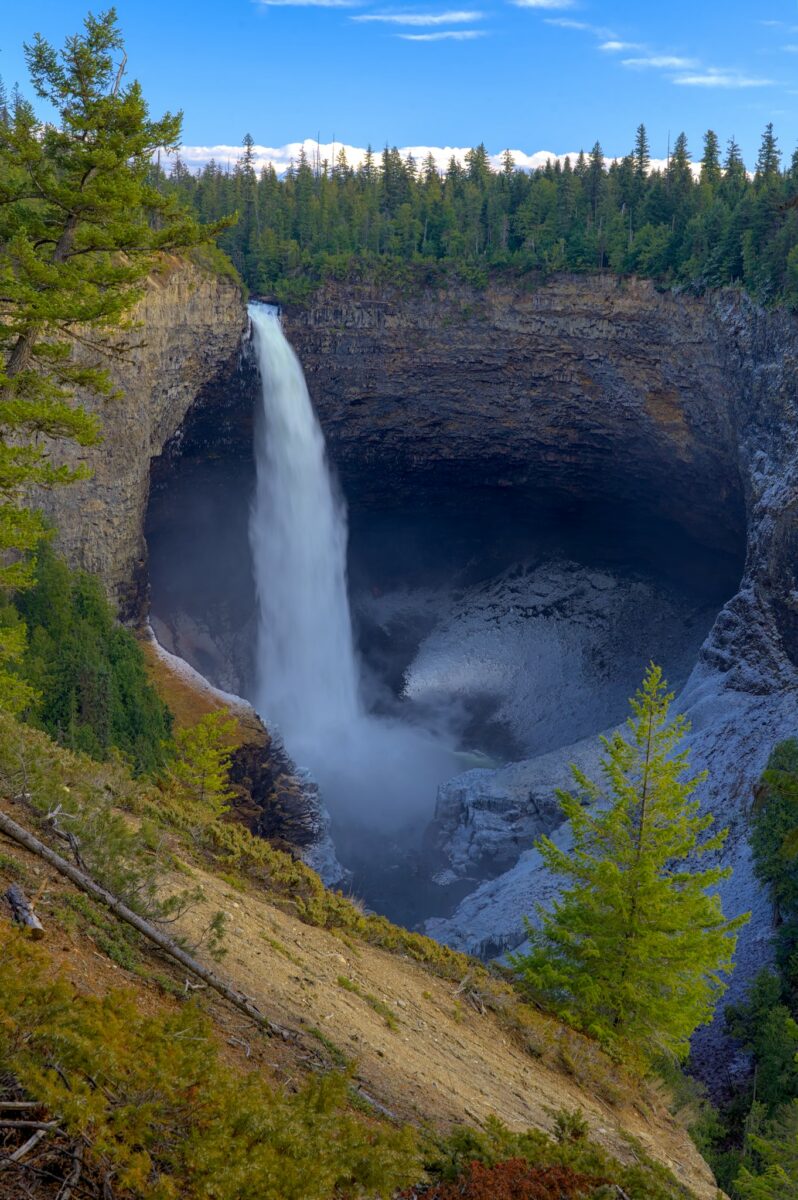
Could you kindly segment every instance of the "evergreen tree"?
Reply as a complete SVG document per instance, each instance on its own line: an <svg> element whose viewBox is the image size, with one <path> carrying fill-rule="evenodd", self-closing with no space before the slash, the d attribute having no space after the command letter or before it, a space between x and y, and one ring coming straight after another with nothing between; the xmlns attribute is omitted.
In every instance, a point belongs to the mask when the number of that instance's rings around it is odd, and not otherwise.
<svg viewBox="0 0 798 1200"><path fill-rule="evenodd" d="M766 127L762 137L756 168L756 177L758 181L772 181L779 173L781 154L774 131L773 123L771 121Z"/></svg>
<svg viewBox="0 0 798 1200"><path fill-rule="evenodd" d="M229 771L237 724L227 710L219 709L206 714L193 726L179 730L175 736L175 755L164 778L164 787L172 796L176 805L176 816L199 837L228 810L232 794L229 785Z"/></svg>
<svg viewBox="0 0 798 1200"><path fill-rule="evenodd" d="M375 258L406 263L424 259L423 271L464 271L472 280L474 268L636 272L662 281L703 288L728 284L746 287L760 299L798 306L798 169L771 170L779 150L770 143L762 159L771 162L768 186L749 178L737 143L731 139L724 169L719 166L718 140L713 130L705 134L699 178L692 169L685 135L677 137L666 171L652 170L647 131L639 126L632 154L607 166L598 143L590 154L564 164L551 160L532 172L517 168L507 151L495 171L483 144L471 149L463 166L453 159L443 175L429 154L421 166L388 146L378 162L370 150L357 172L345 167L341 160L314 168L305 155L278 180L272 168L258 182L255 207L246 198L245 160L231 173L210 166L194 177L180 164L168 179L152 168L158 191L174 194L207 221L240 208L244 216L235 229L224 232L221 241L252 286L297 300L328 274L361 276L376 267Z"/></svg>
<svg viewBox="0 0 798 1200"><path fill-rule="evenodd" d="M701 162L701 182L714 187L719 183L722 177L720 165L720 151L718 138L714 130L708 130L704 136L704 147Z"/></svg>
<svg viewBox="0 0 798 1200"><path fill-rule="evenodd" d="M638 127L636 132L634 153L633 153L635 173L639 179L644 179L648 172L650 161L650 149L647 131L645 125L641 123Z"/></svg>
<svg viewBox="0 0 798 1200"><path fill-rule="evenodd" d="M779 1117L769 1123L762 1132L751 1137L750 1148L756 1158L756 1164L745 1165L735 1182L735 1193L745 1200L798 1200L798 1100Z"/></svg>
<svg viewBox="0 0 798 1200"><path fill-rule="evenodd" d="M12 590L31 583L32 553L46 533L41 515L23 507L24 494L33 485L49 487L83 478L84 472L59 463L52 444L67 440L86 448L99 441L99 422L73 401L76 388L110 397L113 387L100 361L115 351L107 333L120 324L140 293L157 251L190 245L213 236L219 227L204 230L181 208L174 193L164 194L150 183L151 159L157 147L176 148L180 139L180 114L151 120L138 83L123 84L126 56L113 9L97 18L88 16L84 33L69 37L60 52L38 35L25 51L34 90L56 113L56 121L44 125L29 102L16 95L12 105L0 107L0 562L0 590ZM1 664L19 658L23 644L19 629L0 631L0 706L17 709L25 700L15 679Z"/></svg>
<svg viewBox="0 0 798 1200"><path fill-rule="evenodd" d="M708 1021L724 986L720 975L731 970L736 933L748 917L725 920L718 895L709 893L730 872L713 866L699 871L691 866L696 856L719 851L727 832L702 838L714 819L701 814L693 794L702 777L686 778L689 767L688 752L679 748L688 727L683 717L669 715L673 695L667 694L660 669L652 666L631 705L632 715L625 730L603 740L604 790L574 767L577 793L560 792L560 803L570 825L574 845L565 851L545 836L538 844L545 866L566 884L550 913L541 911L541 929L530 929L531 949L513 962L529 991L553 1006L558 1013L640 1063L666 1055L686 1056L694 1028Z"/></svg>
<svg viewBox="0 0 798 1200"><path fill-rule="evenodd" d="M45 546L39 553L34 584L17 597L16 606L28 629L28 644L18 670L35 695L27 714L30 722L46 730L58 743L102 759L114 748L125 754L137 772L152 772L163 764L172 717L148 681L142 649L132 634L118 624L98 580L82 572L73 572Z"/></svg>

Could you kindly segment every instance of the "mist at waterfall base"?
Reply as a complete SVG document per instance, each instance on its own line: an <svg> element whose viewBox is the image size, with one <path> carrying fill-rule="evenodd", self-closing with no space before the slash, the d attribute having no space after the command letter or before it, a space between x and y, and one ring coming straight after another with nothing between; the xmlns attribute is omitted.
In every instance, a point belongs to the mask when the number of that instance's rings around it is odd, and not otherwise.
<svg viewBox="0 0 798 1200"><path fill-rule="evenodd" d="M293 760L312 775L336 824L389 833L422 831L433 810L438 784L462 768L441 715L424 729L402 719L369 713L353 637L346 578L347 528L345 506L331 476L322 433L312 407L300 363L284 335L276 308L252 303L249 310L262 387L262 408L256 426L256 492L249 521L258 610L256 680L256 707L268 725L279 732Z"/></svg>

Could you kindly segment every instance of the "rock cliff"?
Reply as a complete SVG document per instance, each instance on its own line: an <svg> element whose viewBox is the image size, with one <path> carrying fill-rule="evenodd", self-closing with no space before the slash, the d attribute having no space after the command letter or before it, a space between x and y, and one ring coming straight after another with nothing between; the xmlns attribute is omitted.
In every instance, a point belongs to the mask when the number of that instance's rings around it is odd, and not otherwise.
<svg viewBox="0 0 798 1200"><path fill-rule="evenodd" d="M114 384L122 396L109 400L79 397L87 408L101 416L103 443L93 448L72 450L65 456L71 464L86 463L93 473L89 480L36 497L37 501L57 525L57 545L71 564L99 575L125 618L141 616L146 607L146 557L144 521L150 484L151 461L178 430L188 410L199 394L233 372L247 318L241 290L231 278L213 273L189 263L170 259L149 279L146 293L134 313L126 352L108 363Z"/></svg>
<svg viewBox="0 0 798 1200"><path fill-rule="evenodd" d="M717 572L726 553L732 585L677 702L692 720L693 762L711 772L703 799L732 830L724 857L735 869L724 898L728 912L751 910L754 918L739 942L738 988L767 956L771 910L754 879L744 830L754 785L774 742L798 729L798 321L791 314L761 309L736 292L696 297L658 291L652 282L563 277L531 290L494 282L482 294L462 288L407 297L389 288L328 285L307 308L284 314L348 497L365 506L468 504L469 492L486 505L498 498L514 516L545 502L558 513L601 512L610 541L622 513L636 512L655 556L660 548L657 520L680 527ZM500 871L542 827L554 832L558 816L546 799L555 785L567 784L569 760L593 761L592 747L564 747L558 752L498 771L475 770L442 788L438 808L439 842L453 875L468 877L489 848ZM450 919L429 922L429 932L460 947L495 954L524 940L522 917L547 890L536 852L529 849L512 868L473 891Z"/></svg>
<svg viewBox="0 0 798 1200"><path fill-rule="evenodd" d="M353 514L418 508L425 515L449 508L476 522L482 509L499 514L497 528L509 534L532 513L549 511L557 521L585 520L608 545L634 538L635 552L654 560L667 551L660 531L675 528L692 551L682 570L718 593L717 618L696 657L678 702L692 719L694 762L712 773L703 798L732 829L726 855L736 870L725 899L728 911L752 910L755 916L740 942L741 983L766 956L772 914L753 878L744 829L753 786L774 742L798 729L798 460L798 321L788 313L762 310L737 292L694 297L659 291L651 282L563 276L539 286L494 281L483 292L461 286L412 294L387 286L330 282L306 305L283 313ZM214 476L216 492L240 488L240 531L220 521L219 552L237 535L245 546L247 498L252 469L253 371L235 350L244 312L225 299L223 351L211 339L211 311L202 306L200 360L220 367L190 409L175 401L174 322L161 350L172 376L155 407L146 406L147 433L127 443L132 415L114 433L114 446L139 448L115 459L123 479L121 512L114 511L112 474L87 487L83 497L98 534L78 539L77 507L58 514L74 558L101 570L120 593L140 597L141 515L150 456L172 435L154 471L158 487L179 472L197 472L181 501L184 516L207 487L209 461L224 468ZM550 802L552 786L567 781L567 762L591 751L567 746L501 771L473 771L441 789L437 841L450 873L464 881L492 857L496 876L471 893L452 916L429 926L438 937L479 952L499 952L523 939L522 917L545 889L534 850L522 851L542 827L554 832L558 814ZM241 612L219 593L234 678L245 670L250 582L234 588ZM207 631L189 622L180 635L199 657ZM156 518L170 521L168 497ZM618 718L608 713L595 732Z"/></svg>
<svg viewBox="0 0 798 1200"><path fill-rule="evenodd" d="M101 578L124 619L140 624L148 611L148 586L145 520L154 460L179 442L184 421L190 409L211 410L219 442L226 397L238 393L227 386L241 368L241 343L247 320L242 291L233 279L180 259L169 259L149 278L146 293L136 309L125 352L108 363L119 397L106 402L79 396L86 408L101 415L103 443L88 450L69 449L66 456L72 464L84 461L93 472L89 480L35 497L57 526L56 544L69 563ZM301 778L281 747L273 740L252 709L227 696L237 714L245 711L246 719L239 719L239 742L231 769L236 815L254 831L278 843L293 846L332 883L343 877L329 838L328 819L314 787ZM150 645L148 653L158 687L178 716L190 697L186 719L195 720L208 708L208 694L217 706L226 699L208 689L170 654L154 655Z"/></svg>

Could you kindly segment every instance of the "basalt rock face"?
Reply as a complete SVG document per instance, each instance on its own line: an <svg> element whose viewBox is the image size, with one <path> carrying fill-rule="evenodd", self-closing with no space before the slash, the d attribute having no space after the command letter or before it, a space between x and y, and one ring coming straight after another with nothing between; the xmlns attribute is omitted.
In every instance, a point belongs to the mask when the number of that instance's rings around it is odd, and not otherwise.
<svg viewBox="0 0 798 1200"><path fill-rule="evenodd" d="M87 408L101 415L103 440L96 449L66 452L71 463L86 462L93 472L90 480L36 498L57 526L57 545L71 565L99 575L123 618L139 624L147 614L148 584L145 520L150 490L174 465L190 412L199 415L205 457L230 456L229 443L242 440L234 428L243 421L251 441L250 421L252 381L241 345L247 322L243 293L233 280L174 259L149 279L146 294L136 309L127 353L110 367L119 398L101 403L90 397L81 399ZM243 725L231 769L235 815L256 833L295 848L332 883L342 877L328 835L329 820L313 785L299 776L292 762L252 713ZM191 631L186 635L193 647L202 639ZM179 702L167 687L166 698L173 705ZM203 536L195 521L191 536ZM221 680L231 691L237 680Z"/></svg>
<svg viewBox="0 0 798 1200"><path fill-rule="evenodd" d="M605 511L610 539L618 513L637 511L643 524L665 519L713 555L727 553L737 574L677 702L692 721L693 763L711 773L701 797L731 831L723 856L735 873L724 889L725 911L754 914L740 939L733 995L767 957L772 920L770 905L754 878L746 836L747 816L755 784L774 742L798 730L798 321L789 313L763 310L735 292L696 297L658 291L651 282L566 277L529 290L496 282L480 293L463 288L408 297L388 288L329 285L306 307L283 314L347 495L356 506L464 504L474 494L487 504L500 496L510 523L527 508L548 503L556 512ZM441 788L437 817L438 844L449 864L448 876L471 877L491 854L499 875L478 887L449 918L427 923L434 936L477 953L498 953L524 941L523 918L550 889L535 850L519 853L541 828L564 840L555 808L543 802L555 785L567 784L569 760L596 767L593 742L495 772L475 770ZM649 552L658 553L658 534L648 536Z"/></svg>
<svg viewBox="0 0 798 1200"><path fill-rule="evenodd" d="M98 575L126 618L140 617L146 608L146 555L144 527L152 460L181 426L188 409L204 389L229 376L237 361L246 315L242 292L233 280L174 259L150 278L145 296L133 313L137 326L129 333L127 353L109 364L113 381L122 396L106 401L81 397L85 407L101 416L103 440L99 446L86 450L75 449L59 455L73 465L84 462L93 470L90 480L36 498L57 525L57 545L70 563Z"/></svg>
<svg viewBox="0 0 798 1200"><path fill-rule="evenodd" d="M287 309L283 323L300 359L345 492L355 503L379 507L431 501L462 503L468 492L500 497L516 512L541 496L562 510L608 505L611 513L632 508L673 521L701 546L745 554L745 574L738 594L726 605L701 656L744 692L770 692L793 681L798 652L798 318L781 311L766 311L734 292L695 297L659 291L652 282L563 276L533 290L493 283L483 293L464 288L407 296L387 288L328 284L305 309Z"/></svg>
<svg viewBox="0 0 798 1200"><path fill-rule="evenodd" d="M559 279L531 291L496 283L480 293L464 288L405 297L386 289L328 287L305 309L283 314L289 337L296 348L347 495L372 504L395 503L397 493L435 500L463 487L539 498L564 507L609 502L657 513L682 525L696 540L734 551L744 528L744 485L740 475L735 404L740 387L728 370L728 345L708 302L657 292L651 284L579 277Z"/></svg>

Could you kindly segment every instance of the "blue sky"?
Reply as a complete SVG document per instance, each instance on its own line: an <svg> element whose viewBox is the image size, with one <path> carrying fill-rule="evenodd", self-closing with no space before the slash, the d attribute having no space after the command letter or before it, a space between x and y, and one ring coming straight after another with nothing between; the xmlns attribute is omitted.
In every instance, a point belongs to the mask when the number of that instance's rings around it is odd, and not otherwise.
<svg viewBox="0 0 798 1200"><path fill-rule="evenodd" d="M666 4L624 0L461 0L445 3L318 0L314 3L271 0L120 0L117 6L128 47L130 72L140 78L153 110L181 107L185 112L184 137L188 147L216 147L219 158L247 132L276 159L286 145L314 136L355 146L465 147L483 141L493 153L509 147L531 154L541 150L563 153L589 147L599 137L608 156L629 150L638 121L646 122L655 155L665 155L668 139L684 129L696 153L705 128L714 127L724 142L733 132L751 163L763 126L772 119L786 154L798 143L798 0L671 0ZM26 80L20 44L37 30L56 43L79 27L87 7L72 0L38 0L32 5L7 5L0 31L0 72L7 83ZM202 151L186 156L199 162Z"/></svg>

